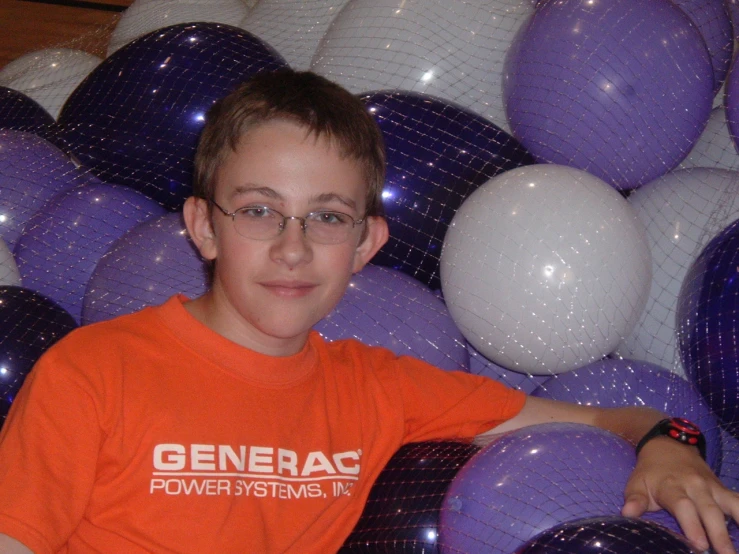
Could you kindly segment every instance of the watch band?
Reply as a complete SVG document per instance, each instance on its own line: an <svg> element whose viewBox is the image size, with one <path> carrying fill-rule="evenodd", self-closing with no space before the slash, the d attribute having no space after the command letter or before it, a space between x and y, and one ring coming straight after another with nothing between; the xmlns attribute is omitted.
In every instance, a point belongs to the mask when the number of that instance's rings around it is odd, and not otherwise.
<svg viewBox="0 0 739 554"><path fill-rule="evenodd" d="M674 417L661 420L640 440L636 447L637 456L647 442L654 438L662 436L668 437L688 446L696 446L702 458L706 460L706 441L704 435L696 425L687 419Z"/></svg>

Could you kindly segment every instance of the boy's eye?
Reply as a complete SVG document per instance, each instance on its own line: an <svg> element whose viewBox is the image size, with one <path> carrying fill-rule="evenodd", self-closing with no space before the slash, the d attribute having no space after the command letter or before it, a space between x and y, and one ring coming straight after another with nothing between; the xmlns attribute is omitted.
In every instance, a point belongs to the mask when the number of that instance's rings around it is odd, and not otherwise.
<svg viewBox="0 0 739 554"><path fill-rule="evenodd" d="M244 218L267 218L275 216L275 212L269 208L265 206L248 206L238 210L239 215Z"/></svg>
<svg viewBox="0 0 739 554"><path fill-rule="evenodd" d="M347 224L350 220L349 216L345 214L338 212L317 212L310 215L310 220L318 223L330 225L343 225Z"/></svg>

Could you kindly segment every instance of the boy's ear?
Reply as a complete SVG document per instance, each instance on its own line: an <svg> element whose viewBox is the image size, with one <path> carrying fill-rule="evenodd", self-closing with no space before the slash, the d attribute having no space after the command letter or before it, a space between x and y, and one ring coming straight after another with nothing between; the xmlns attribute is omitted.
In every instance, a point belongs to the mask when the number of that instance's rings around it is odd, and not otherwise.
<svg viewBox="0 0 739 554"><path fill-rule="evenodd" d="M382 217L373 216L367 218L365 234L364 240L358 245L355 254L353 272L356 273L361 270L384 245L387 241L389 237L389 230L386 220Z"/></svg>
<svg viewBox="0 0 739 554"><path fill-rule="evenodd" d="M217 255L217 250L213 228L207 201L203 198L189 197L186 201L183 207L183 215L188 234L205 260L214 260Z"/></svg>

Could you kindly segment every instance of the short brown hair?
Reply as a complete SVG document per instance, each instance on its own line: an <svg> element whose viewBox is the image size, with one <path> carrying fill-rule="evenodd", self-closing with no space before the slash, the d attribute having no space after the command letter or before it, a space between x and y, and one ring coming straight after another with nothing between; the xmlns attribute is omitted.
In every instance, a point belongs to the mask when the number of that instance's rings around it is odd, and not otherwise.
<svg viewBox="0 0 739 554"><path fill-rule="evenodd" d="M338 148L341 156L353 159L360 163L367 181L366 216L382 216L383 212L381 192L384 183L386 157L381 131L361 100L340 86L312 72L298 72L291 70L279 70L274 72L259 73L213 105L208 114L195 157L193 195L212 201L216 182L217 171L229 153L235 151L242 137L261 124L274 120L288 120L303 126L314 135L327 138Z"/></svg>

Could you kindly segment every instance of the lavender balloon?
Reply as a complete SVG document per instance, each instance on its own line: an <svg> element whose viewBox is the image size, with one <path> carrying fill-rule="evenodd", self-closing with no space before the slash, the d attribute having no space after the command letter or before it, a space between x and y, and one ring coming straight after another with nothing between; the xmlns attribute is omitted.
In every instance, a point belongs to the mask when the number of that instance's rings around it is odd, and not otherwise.
<svg viewBox="0 0 739 554"><path fill-rule="evenodd" d="M673 3L662 0L600 0L594 3L575 0L552 0L541 3L529 21L520 30L507 55L503 91L507 115L514 135L539 161L566 165L585 170L619 189L632 189L653 180L676 166L690 151L705 127L712 107L714 78L710 58L704 40L687 15Z"/></svg>
<svg viewBox="0 0 739 554"><path fill-rule="evenodd" d="M160 304L176 293L181 293L191 298L202 295L207 289L208 283L206 268L201 257L187 235L181 213L169 213L138 225L119 238L100 260L89 281L84 298L82 319L84 323L90 323L133 312L147 306Z"/></svg>
<svg viewBox="0 0 739 554"><path fill-rule="evenodd" d="M11 130L0 130L0 235L9 249L13 250L28 220L49 200L57 194L84 182L85 178L66 155L51 143L34 134Z"/></svg>
<svg viewBox="0 0 739 554"><path fill-rule="evenodd" d="M470 373L478 375L482 375L503 383L508 386L522 391L526 393L530 393L539 387L543 383L549 379L549 375L534 375L510 370L503 367L488 359L467 342L467 347L470 357Z"/></svg>
<svg viewBox="0 0 739 554"><path fill-rule="evenodd" d="M427 287L413 278L393 269L369 265L353 277L346 293L335 310L314 327L328 340L354 338L369 345L384 346L399 355L413 355L443 369L468 371L469 359L463 336L454 323L443 302Z"/></svg>
<svg viewBox="0 0 739 554"><path fill-rule="evenodd" d="M457 475L448 489L441 512L440 552L485 552L491 554L509 554L540 533L556 525L573 519L606 515L619 515L623 501L623 491L635 463L634 447L620 437L597 428L579 424L552 423L528 427L506 434L489 445L471 459Z"/></svg>
<svg viewBox="0 0 739 554"><path fill-rule="evenodd" d="M718 473L721 462L721 435L717 419L694 385L677 374L649 362L614 359L605 359L569 372L556 375L543 382L531 395L535 397L554 399L579 404L606 407L635 406L647 406L677 417L683 417L696 423L705 434L707 442L707 463Z"/></svg>
<svg viewBox="0 0 739 554"><path fill-rule="evenodd" d="M154 201L140 193L127 187L110 185L92 178L91 182L59 194L29 220L16 246L15 256L24 285L52 299L75 318L77 322L81 322L83 299L87 284L99 260L112 244L129 229L152 217L162 215L166 210Z"/></svg>

